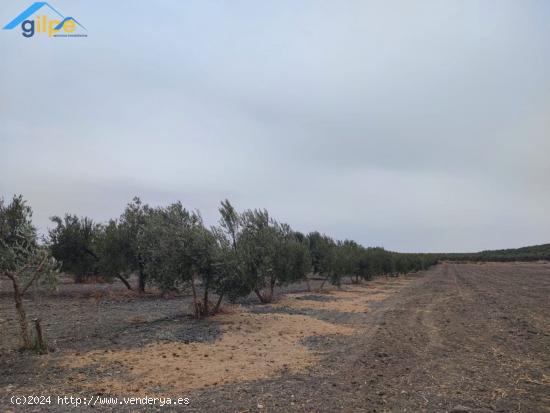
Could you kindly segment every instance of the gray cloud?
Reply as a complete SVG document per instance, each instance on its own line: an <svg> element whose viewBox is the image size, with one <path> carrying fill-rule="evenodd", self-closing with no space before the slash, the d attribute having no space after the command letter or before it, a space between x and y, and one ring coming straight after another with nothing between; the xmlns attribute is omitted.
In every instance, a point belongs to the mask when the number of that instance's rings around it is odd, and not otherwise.
<svg viewBox="0 0 550 413"><path fill-rule="evenodd" d="M543 1L509 2L362 2L285 1L269 2L164 1L154 5L138 1L130 8L121 3L57 1L55 7L78 16L90 31L87 39L26 39L14 32L0 32L3 63L0 68L0 191L5 197L22 192L34 206L36 223L44 230L50 216L68 211L102 220L118 214L135 193L154 205L180 199L187 207L200 209L209 223L217 221L217 201L229 196L239 208L263 207L301 231L321 230L340 238L353 238L365 244L406 251L456 251L520 246L550 241L550 170L550 53L548 49L550 7ZM7 1L0 14L6 23L21 10L19 2Z"/></svg>

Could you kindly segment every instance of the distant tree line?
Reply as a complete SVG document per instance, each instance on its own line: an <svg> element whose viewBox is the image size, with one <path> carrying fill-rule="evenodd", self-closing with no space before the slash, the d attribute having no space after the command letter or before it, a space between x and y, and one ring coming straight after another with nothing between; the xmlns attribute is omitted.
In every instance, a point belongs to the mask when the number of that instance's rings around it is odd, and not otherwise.
<svg viewBox="0 0 550 413"><path fill-rule="evenodd" d="M533 261L550 260L550 244L543 244L532 246L524 247L513 249L489 250L472 253L456 253L438 254L440 260L461 261L472 261L477 262L498 261L502 262L521 261Z"/></svg>

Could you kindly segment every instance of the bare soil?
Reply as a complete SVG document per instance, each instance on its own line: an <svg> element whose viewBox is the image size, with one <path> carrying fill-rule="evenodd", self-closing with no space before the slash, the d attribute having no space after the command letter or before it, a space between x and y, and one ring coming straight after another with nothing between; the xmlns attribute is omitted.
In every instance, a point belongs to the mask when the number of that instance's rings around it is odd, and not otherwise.
<svg viewBox="0 0 550 413"><path fill-rule="evenodd" d="M322 293L306 292L303 285L289 286L275 303L263 306L249 298L237 305L226 306L224 313L206 321L189 318L189 297L183 294L165 298L153 293L142 297L125 292L121 284L75 285L66 280L57 293L31 295L26 301L30 316L43 318L45 334L57 351L43 356L15 352L17 344L15 314L7 286L0 286L0 411L75 411L71 406L14 406L9 403L10 395L93 395L190 397L190 405L177 407L95 406L94 411L296 412L550 412L550 263L506 263L460 264L443 263L426 272L394 278L381 277L359 285L348 284Z"/></svg>

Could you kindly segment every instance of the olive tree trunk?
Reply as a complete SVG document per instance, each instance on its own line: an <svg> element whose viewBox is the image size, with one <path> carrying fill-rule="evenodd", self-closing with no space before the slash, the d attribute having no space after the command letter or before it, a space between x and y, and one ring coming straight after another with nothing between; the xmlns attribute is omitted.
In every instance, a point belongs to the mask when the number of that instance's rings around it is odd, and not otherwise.
<svg viewBox="0 0 550 413"><path fill-rule="evenodd" d="M14 276L12 280L14 291L14 297L16 310L17 312L20 329L20 335L22 347L26 349L31 348L32 344L28 330L28 326L26 312L23 303L23 298L18 278Z"/></svg>
<svg viewBox="0 0 550 413"><path fill-rule="evenodd" d="M17 272L9 272L2 274L9 278L12 282L14 294L14 300L20 328L20 336L22 345L24 349L29 349L32 347L32 343L28 328L27 317L23 301L23 297L29 287L39 279L43 267L46 261L46 256L36 268L33 274L23 286L19 277L23 272L32 267L29 265L24 266Z"/></svg>
<svg viewBox="0 0 550 413"><path fill-rule="evenodd" d="M130 284L127 279L123 276L119 274L118 276L117 274L117 278L125 285L128 290L133 290L132 286Z"/></svg>

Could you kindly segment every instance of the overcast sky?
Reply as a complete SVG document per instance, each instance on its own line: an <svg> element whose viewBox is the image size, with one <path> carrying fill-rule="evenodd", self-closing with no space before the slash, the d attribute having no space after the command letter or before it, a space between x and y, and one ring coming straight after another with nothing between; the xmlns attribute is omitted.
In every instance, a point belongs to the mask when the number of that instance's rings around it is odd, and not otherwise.
<svg viewBox="0 0 550 413"><path fill-rule="evenodd" d="M398 251L465 251L511 247L550 242L550 1L304 1L135 1L127 2L51 0L51 4L62 13L74 17L87 28L88 38L23 38L20 30L0 31L0 193L5 199L21 192L33 207L35 224L44 232L52 215L70 212L102 221L119 215L134 194L153 206L179 200L187 207L200 209L208 224L216 223L218 202L227 197L239 208L267 208L273 216L304 232L315 230ZM1 27L33 2L5 0L0 5Z"/></svg>

